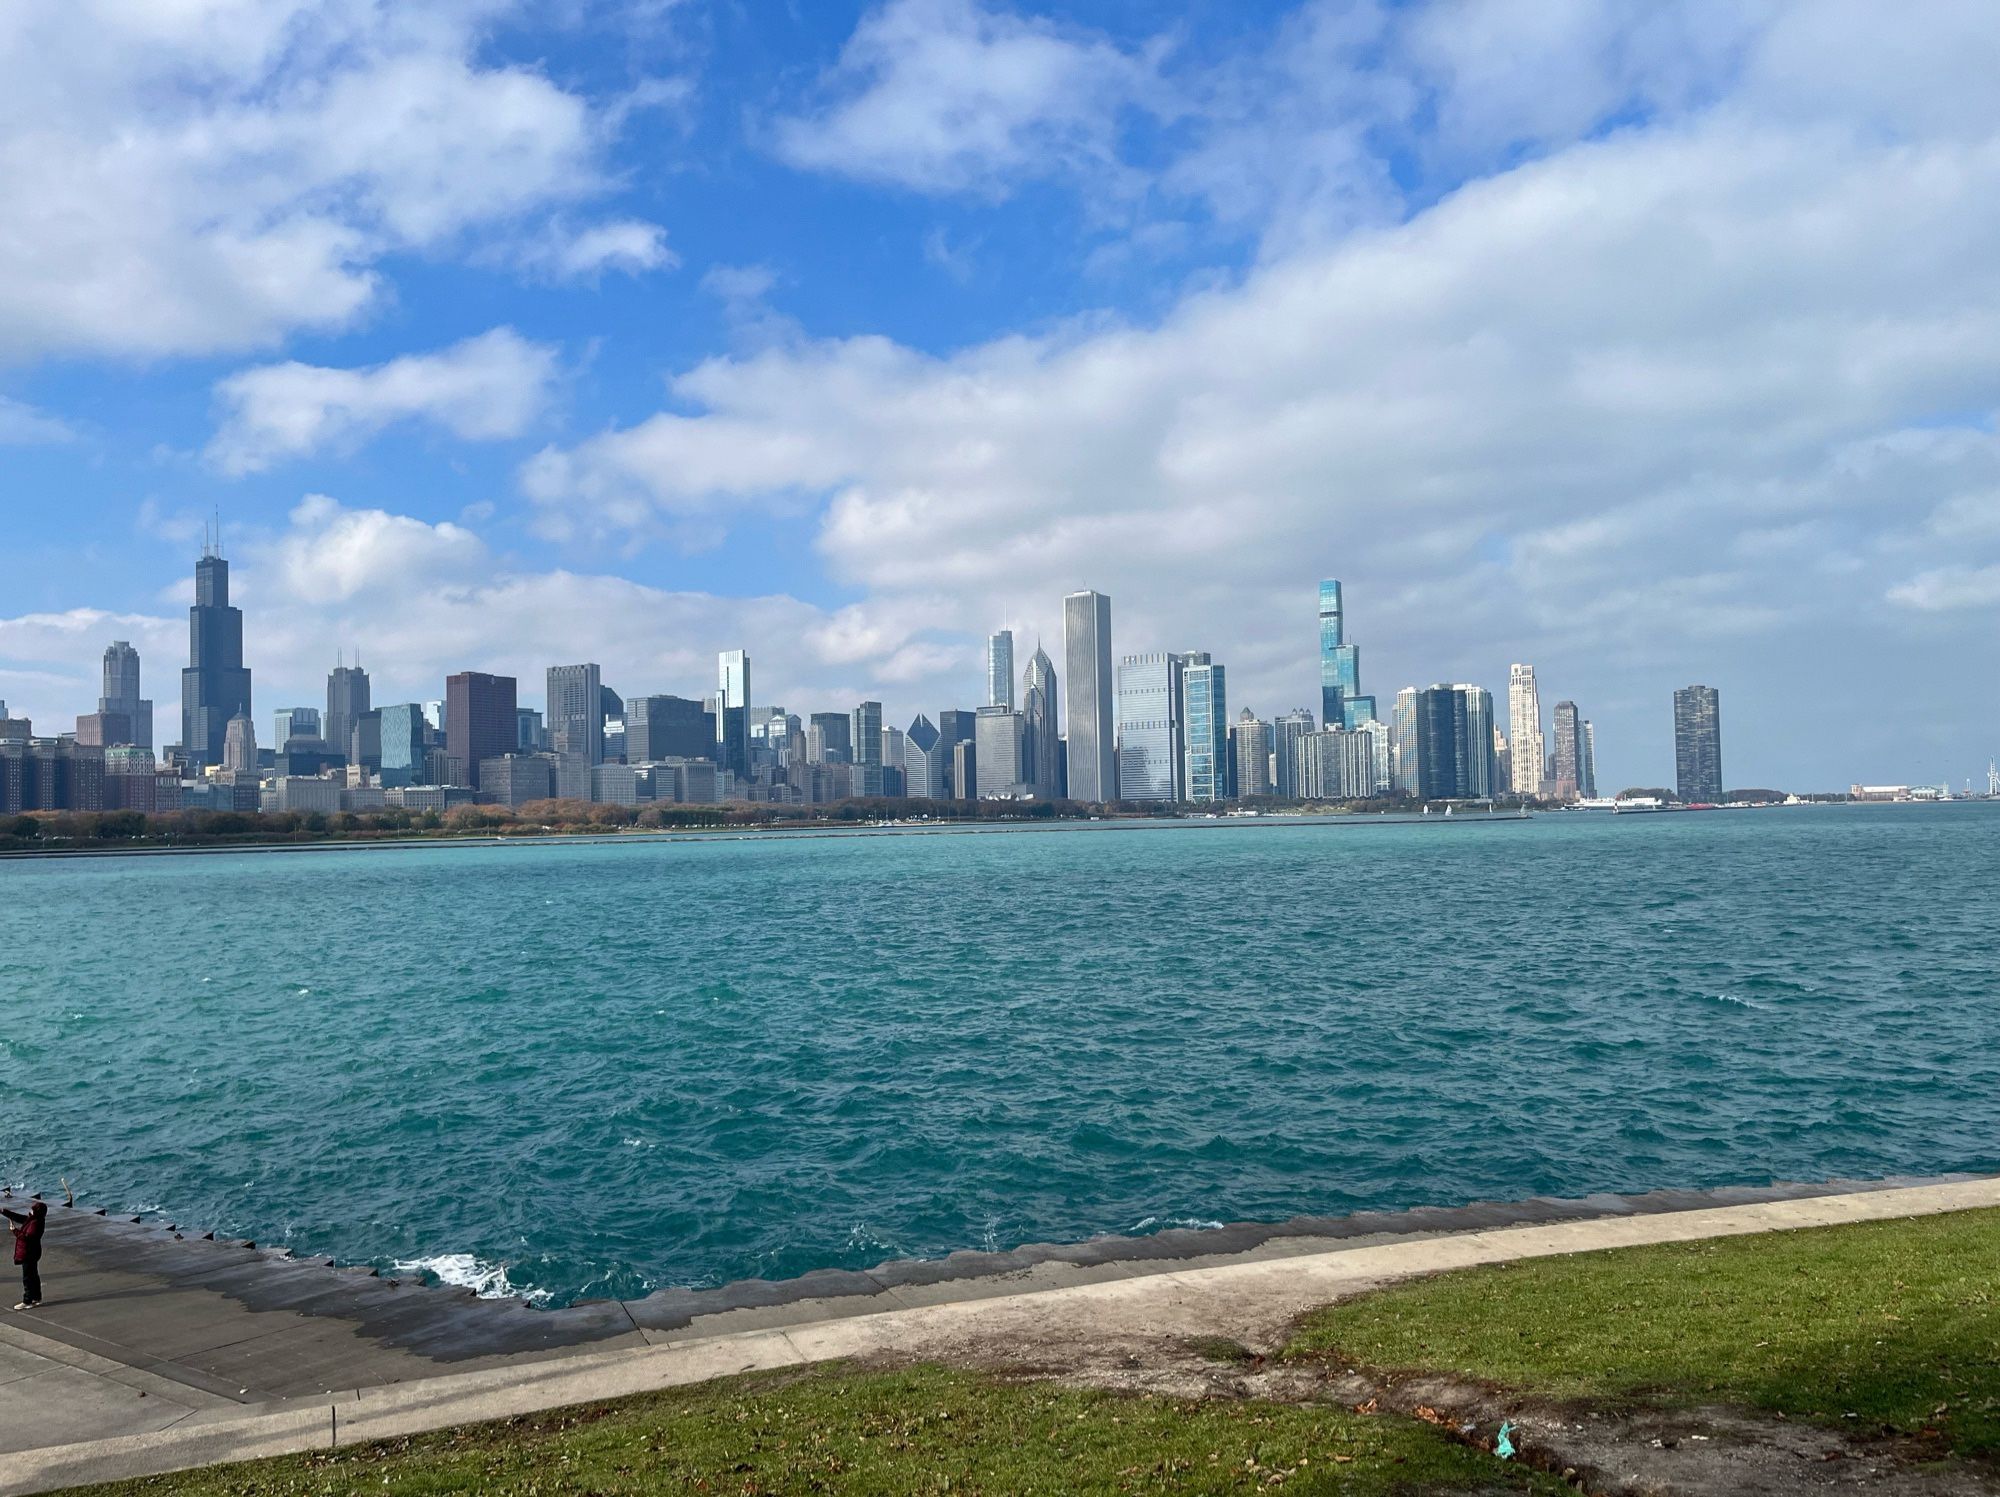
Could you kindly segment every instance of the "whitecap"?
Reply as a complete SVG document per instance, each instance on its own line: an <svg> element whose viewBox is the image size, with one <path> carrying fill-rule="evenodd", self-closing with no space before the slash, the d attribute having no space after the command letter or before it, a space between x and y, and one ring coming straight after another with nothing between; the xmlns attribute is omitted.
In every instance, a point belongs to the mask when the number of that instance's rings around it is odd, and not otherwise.
<svg viewBox="0 0 2000 1497"><path fill-rule="evenodd" d="M485 1263L468 1252L394 1261L392 1268L396 1273L429 1275L445 1285L471 1289L478 1297L489 1299L520 1298L535 1304L546 1304L553 1298L550 1292L542 1289L519 1290L511 1283L505 1266Z"/></svg>

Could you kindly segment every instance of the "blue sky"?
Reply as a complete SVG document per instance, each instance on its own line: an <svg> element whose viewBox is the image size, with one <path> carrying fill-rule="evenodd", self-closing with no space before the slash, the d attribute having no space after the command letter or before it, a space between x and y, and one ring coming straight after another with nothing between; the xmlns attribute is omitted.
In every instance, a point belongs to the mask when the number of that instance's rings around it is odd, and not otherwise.
<svg viewBox="0 0 2000 1497"><path fill-rule="evenodd" d="M1975 775L2000 747L2000 445L1999 31L1981 2L1507 0L1100 3L372 0L19 0L0 21L0 697L49 728L94 705L96 659L112 637L139 643L155 701L176 702L189 572L203 517L220 508L245 607L259 712L319 700L336 649L360 649L384 701L434 696L451 669L512 670L534 698L544 664L596 658L620 690L706 690L719 648L750 647L761 699L808 712L879 696L891 721L978 702L981 634L1003 618L1054 643L1060 594L1087 585L1112 594L1117 652L1203 647L1230 666L1233 702L1269 715L1315 699L1316 580L1342 576L1369 688L1468 679L1502 690L1514 659L1596 720L1603 777L1619 785L1670 776L1669 692L1694 679L1722 688L1729 781L1817 787Z"/></svg>

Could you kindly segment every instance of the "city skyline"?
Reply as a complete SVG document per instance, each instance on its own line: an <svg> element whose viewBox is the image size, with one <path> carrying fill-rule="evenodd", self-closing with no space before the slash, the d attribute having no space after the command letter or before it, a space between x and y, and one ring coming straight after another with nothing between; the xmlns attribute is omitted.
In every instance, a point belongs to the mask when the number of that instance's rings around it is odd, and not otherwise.
<svg viewBox="0 0 2000 1497"><path fill-rule="evenodd" d="M748 649L772 698L817 711L876 698L897 721L965 696L995 625L1061 660L1061 597L1086 585L1119 601L1118 650L1201 648L1228 664L1230 697L1267 715L1320 700L1292 598L1301 572L1342 578L1367 690L1440 680L1502 684L1517 660L1591 713L1609 783L1662 783L1674 767L1658 702L1692 679L1730 698L1732 779L1811 785L1978 776L2000 745L1988 694L1963 688L2000 672L2000 351L1949 332L2000 318L2000 103L1987 83L1997 44L1978 6L1874 7L1777 0L1677 23L1599 1L1538 11L1488 0L1352 8L1317 0L1251 0L1177 15L1095 0L833 0L812 7L520 6L281 6L320 46L292 46L284 23L232 42L202 0L163 19L42 6L30 45L0 57L0 96L23 112L11 173L19 231L0 246L0 478L9 584L0 607L0 698L46 721L92 712L106 643L173 659L201 527L222 513L235 601L268 622L252 652L260 734L273 704L316 705L333 648L362 649L384 694L425 699L468 664L541 687L551 661L597 660L608 681L694 694L716 648ZM1905 712L1854 717L1837 708L1854 677L1897 680ZM155 675L156 742L173 738L174 692ZM419 80L454 80L441 109Z"/></svg>

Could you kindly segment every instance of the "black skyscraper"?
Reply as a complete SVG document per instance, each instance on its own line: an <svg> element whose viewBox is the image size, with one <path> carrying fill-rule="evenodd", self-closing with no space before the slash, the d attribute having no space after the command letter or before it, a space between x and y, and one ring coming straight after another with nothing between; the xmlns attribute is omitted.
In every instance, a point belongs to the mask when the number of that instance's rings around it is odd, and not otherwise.
<svg viewBox="0 0 2000 1497"><path fill-rule="evenodd" d="M243 665L243 623L241 611L229 605L228 563L210 543L196 567L196 600L190 611L190 666L183 671L183 712L182 745L194 766L222 764L227 727L233 717L252 715L251 672Z"/></svg>
<svg viewBox="0 0 2000 1497"><path fill-rule="evenodd" d="M1676 749L1677 794L1684 803L1720 803L1724 793L1721 759L1719 709L1719 694L1714 687L1693 685L1676 690L1674 697L1674 718Z"/></svg>

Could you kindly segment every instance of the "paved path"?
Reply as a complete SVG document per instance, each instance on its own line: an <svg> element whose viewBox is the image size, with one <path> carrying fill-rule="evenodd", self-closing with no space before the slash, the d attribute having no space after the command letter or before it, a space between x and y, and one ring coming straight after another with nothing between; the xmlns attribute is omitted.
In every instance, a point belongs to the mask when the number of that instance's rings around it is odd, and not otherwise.
<svg viewBox="0 0 2000 1497"><path fill-rule="evenodd" d="M168 1309L156 1318L136 1313L150 1293L141 1285L71 1283L70 1322L55 1324L66 1302L0 1323L0 1442L0 1496L391 1436L705 1380L738 1372L878 1354L977 1364L1020 1362L1086 1342L1105 1359L1164 1338L1223 1333L1254 1346L1268 1345L1303 1310L1409 1275L1537 1256L2000 1206L2000 1179L1976 1179L1667 1211L1635 1211L1474 1230L1360 1234L1346 1241L1278 1236L1245 1253L1172 1261L1043 1262L1001 1277L885 1286L872 1294L745 1304L663 1326L638 1325L627 1307L584 1307L607 1321L582 1347L548 1339L577 1329L560 1318L489 1302L450 1334L433 1328L433 1339L462 1353L448 1360L370 1338L349 1318L354 1278L301 1264L300 1295L316 1280L342 1309L322 1318L294 1309L214 1311L220 1290L191 1284L153 1291ZM464 1302L371 1281L362 1298L408 1306L412 1336L432 1321L467 1320ZM492 1351L514 1325L534 1345ZM229 1388L225 1366L256 1377Z"/></svg>

